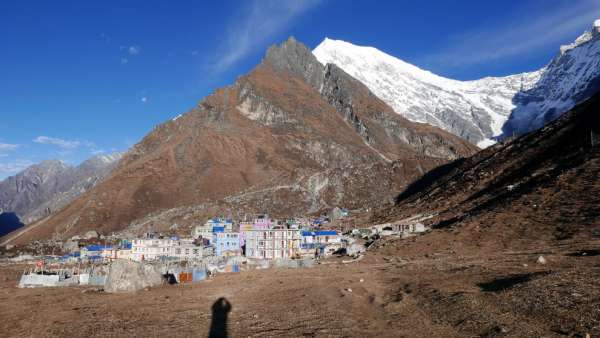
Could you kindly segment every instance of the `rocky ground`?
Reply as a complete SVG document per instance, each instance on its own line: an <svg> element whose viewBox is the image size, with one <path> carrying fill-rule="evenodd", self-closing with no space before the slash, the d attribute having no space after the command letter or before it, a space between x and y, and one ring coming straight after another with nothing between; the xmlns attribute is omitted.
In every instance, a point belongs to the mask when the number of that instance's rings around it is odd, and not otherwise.
<svg viewBox="0 0 600 338"><path fill-rule="evenodd" d="M527 337L544 336L597 336L600 332L600 240L576 237L560 242L514 241L509 245L473 231L441 230L410 239L387 239L377 242L361 261L344 264L340 258L330 259L313 268L256 270L233 274L222 274L201 284L165 286L129 294L110 294L90 288L17 289L15 285L23 266L3 266L0 284L0 336L15 337L34 336L207 336L211 327L228 332L231 337L330 336L410 337L497 336ZM227 304L217 303L222 296L232 307L227 314ZM541 255L546 264L536 262Z"/></svg>

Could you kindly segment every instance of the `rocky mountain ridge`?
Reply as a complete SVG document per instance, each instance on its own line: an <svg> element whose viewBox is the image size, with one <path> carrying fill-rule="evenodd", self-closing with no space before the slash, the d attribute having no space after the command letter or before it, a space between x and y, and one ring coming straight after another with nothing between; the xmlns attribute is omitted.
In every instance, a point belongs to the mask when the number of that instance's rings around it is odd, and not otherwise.
<svg viewBox="0 0 600 338"><path fill-rule="evenodd" d="M186 114L158 126L125 155L112 175L55 215L35 225L17 240L25 241L35 238L64 237L94 229L102 233L131 229L143 224L149 230L170 226L175 223L188 227L199 220L219 214L238 215L266 212L278 217L297 216L337 206L360 209L378 205L427 170L453 159L472 154L476 148L460 138L434 127L411 122L400 116L359 82L334 65L323 66L306 47L291 37L286 43L269 48L262 62L248 74L240 77L233 85L215 91Z"/></svg>
<svg viewBox="0 0 600 338"><path fill-rule="evenodd" d="M461 81L445 78L419 68L371 47L356 46L344 41L326 39L312 51L323 64L333 63L363 83L397 112L412 121L426 123L439 127L482 147L490 146L499 138L527 132L540 127L598 91L600 78L600 46L598 35L600 22L596 21L591 30L586 32L571 45L561 47L561 52L546 66L536 71L501 77L491 77L470 81Z"/></svg>
<svg viewBox="0 0 600 338"><path fill-rule="evenodd" d="M83 162L77 166L71 166L60 160L47 160L29 167L23 171L0 182L0 212L14 212L24 224L32 223L55 212L92 187L107 176L122 156L121 152L112 154L95 156Z"/></svg>

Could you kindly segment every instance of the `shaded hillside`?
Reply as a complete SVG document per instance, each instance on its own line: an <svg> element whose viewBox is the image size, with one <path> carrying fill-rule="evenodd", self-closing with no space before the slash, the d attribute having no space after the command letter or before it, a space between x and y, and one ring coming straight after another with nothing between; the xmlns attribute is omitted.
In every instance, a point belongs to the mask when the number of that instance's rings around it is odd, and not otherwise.
<svg viewBox="0 0 600 338"><path fill-rule="evenodd" d="M29 229L19 240L54 236L65 237L92 229L105 233L124 229L149 215L163 215L155 226L167 226L176 221L188 226L216 213L246 213L268 212L276 216L293 216L335 206L362 208L377 205L426 171L450 160L472 154L477 148L457 137L436 128L411 122L394 113L392 109L376 97L363 85L333 65L322 66L305 46L291 38L284 44L270 48L263 62L247 75L239 78L232 86L217 90L184 115L157 127L126 154L111 177L88 192L61 212Z"/></svg>
<svg viewBox="0 0 600 338"><path fill-rule="evenodd" d="M597 94L542 129L510 141L503 142L478 153L471 157L436 168L411 185L397 197L397 204L376 214L375 219L399 219L412 214L425 213L438 214L429 221L436 228L452 226L468 225L472 228L494 229L488 237L512 239L566 239L578 235L600 236L600 141L592 145L592 139L600 136L600 94Z"/></svg>
<svg viewBox="0 0 600 338"><path fill-rule="evenodd" d="M34 222L55 212L65 206L77 197L92 187L107 176L115 166L122 155L121 153L114 153L110 155L97 155L76 166L71 166L61 161L55 160L48 160L31 166L19 173L0 182L0 212L12 212L26 224Z"/></svg>
<svg viewBox="0 0 600 338"><path fill-rule="evenodd" d="M24 225L15 213L5 212L0 214L0 236L3 236L11 232L20 228Z"/></svg>

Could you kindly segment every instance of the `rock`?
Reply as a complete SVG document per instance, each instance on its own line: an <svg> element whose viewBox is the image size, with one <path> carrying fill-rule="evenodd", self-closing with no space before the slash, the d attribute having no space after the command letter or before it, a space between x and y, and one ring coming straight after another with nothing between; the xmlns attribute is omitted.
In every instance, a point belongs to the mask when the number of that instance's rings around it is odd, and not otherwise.
<svg viewBox="0 0 600 338"><path fill-rule="evenodd" d="M366 251L366 247L364 245L357 243L353 243L346 248L346 252L348 256L356 256Z"/></svg>
<svg viewBox="0 0 600 338"><path fill-rule="evenodd" d="M360 283L363 283L364 281L365 280L361 278L360 281Z"/></svg>
<svg viewBox="0 0 600 338"><path fill-rule="evenodd" d="M73 252L78 250L79 248L78 242L76 241L69 240L65 242L64 242L62 246L63 250L67 252Z"/></svg>
<svg viewBox="0 0 600 338"><path fill-rule="evenodd" d="M99 236L98 232L94 231L96 230L92 230L87 232L83 235L84 240L85 239L97 239Z"/></svg>
<svg viewBox="0 0 600 338"><path fill-rule="evenodd" d="M349 292L352 293L352 289L351 288L348 288L345 290Z"/></svg>
<svg viewBox="0 0 600 338"><path fill-rule="evenodd" d="M6 250L10 250L14 248L15 246L11 244L6 244L5 247Z"/></svg>
<svg viewBox="0 0 600 338"><path fill-rule="evenodd" d="M104 288L106 292L114 293L119 292L131 292L144 289L151 287L160 286L163 282L159 267L153 265L130 261L124 260L118 260L111 263L109 269Z"/></svg>
<svg viewBox="0 0 600 338"><path fill-rule="evenodd" d="M537 260L537 263L540 264L546 264L547 262L547 261L543 256L539 256Z"/></svg>

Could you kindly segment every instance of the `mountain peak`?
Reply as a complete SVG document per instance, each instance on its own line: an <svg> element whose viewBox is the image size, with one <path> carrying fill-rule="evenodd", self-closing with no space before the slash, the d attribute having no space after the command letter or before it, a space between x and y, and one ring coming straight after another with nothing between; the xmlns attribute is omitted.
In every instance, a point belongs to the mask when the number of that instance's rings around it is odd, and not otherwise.
<svg viewBox="0 0 600 338"><path fill-rule="evenodd" d="M274 45L269 48L263 63L272 66L275 70L284 71L288 71L305 79L311 85L315 88L319 88L322 81L323 67L309 49L304 45L291 36L286 41L279 45Z"/></svg>
<svg viewBox="0 0 600 338"><path fill-rule="evenodd" d="M561 46L560 49L560 53L561 55L592 40L600 35L600 19L594 21L590 30L586 31L577 38L573 43Z"/></svg>

